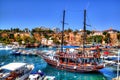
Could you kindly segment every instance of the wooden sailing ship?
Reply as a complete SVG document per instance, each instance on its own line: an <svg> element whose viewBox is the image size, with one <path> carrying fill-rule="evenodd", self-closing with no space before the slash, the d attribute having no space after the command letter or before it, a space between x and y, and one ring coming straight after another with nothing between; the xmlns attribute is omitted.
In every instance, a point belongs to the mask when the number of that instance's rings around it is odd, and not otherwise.
<svg viewBox="0 0 120 80"><path fill-rule="evenodd" d="M65 10L63 13L63 24L62 28L63 26L62 30L63 28L62 33L62 39L61 43L62 42L61 46L61 50L60 52L56 52L51 54L52 53L48 54L43 54L42 56L45 61L50 65L54 66L56 68L63 70L65 70L73 72L93 72L98 71L98 70L103 68L105 66L101 63L101 59L100 56L101 56L100 52L99 47L93 48L97 51L93 53L91 53L87 52L84 48L85 41L85 37L83 37L83 51L81 52L71 52L73 53L69 52L63 52L63 38L64 32L63 34L64 30L64 26L65 14ZM82 35L85 35L86 29L86 10L84 10L84 34Z"/></svg>

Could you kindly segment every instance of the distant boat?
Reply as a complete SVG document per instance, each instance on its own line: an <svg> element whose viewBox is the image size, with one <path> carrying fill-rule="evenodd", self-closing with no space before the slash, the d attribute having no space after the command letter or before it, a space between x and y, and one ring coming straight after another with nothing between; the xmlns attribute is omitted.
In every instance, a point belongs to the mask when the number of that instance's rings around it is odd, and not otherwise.
<svg viewBox="0 0 120 80"><path fill-rule="evenodd" d="M36 43L32 44L26 44L26 48L39 48L40 46L40 44Z"/></svg>
<svg viewBox="0 0 120 80"><path fill-rule="evenodd" d="M17 55L15 56L19 55L17 56L21 55L28 56L26 55L32 56L36 56L37 55L37 51L34 49L30 50L26 50L18 49L19 50L14 50L10 53L13 55Z"/></svg>
<svg viewBox="0 0 120 80"><path fill-rule="evenodd" d="M1 67L0 68L0 80L25 80L29 75L34 68L34 66L30 64L24 63L10 63Z"/></svg>
<svg viewBox="0 0 120 80"><path fill-rule="evenodd" d="M48 76L44 74L41 70L37 70L39 71L35 73L31 73L28 78L28 80L55 80L55 76Z"/></svg>
<svg viewBox="0 0 120 80"><path fill-rule="evenodd" d="M13 49L12 46L6 45L8 46L4 46L0 45L0 50L9 50Z"/></svg>
<svg viewBox="0 0 120 80"><path fill-rule="evenodd" d="M11 54L13 55L17 55L15 56L20 55L21 55L21 52L23 51L19 50L12 50Z"/></svg>

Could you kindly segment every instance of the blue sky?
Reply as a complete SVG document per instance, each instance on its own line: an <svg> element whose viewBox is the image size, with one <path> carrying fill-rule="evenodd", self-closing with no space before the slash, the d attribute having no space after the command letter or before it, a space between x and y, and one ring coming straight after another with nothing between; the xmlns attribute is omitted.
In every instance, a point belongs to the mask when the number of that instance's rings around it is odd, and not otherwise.
<svg viewBox="0 0 120 80"><path fill-rule="evenodd" d="M50 28L57 27L61 28L62 24L61 25L62 17L62 12L65 8L66 12L66 18L65 22L67 23L65 26L66 30L68 28L74 29L72 30L78 29L82 29L83 27L83 11L86 7L87 11L87 24L92 26L87 26L87 29L92 30L105 30L110 28L111 27L114 29L120 30L120 0L0 0L0 29L4 29L17 28L17 27L22 29L27 28L31 29L40 26L44 26Z"/></svg>

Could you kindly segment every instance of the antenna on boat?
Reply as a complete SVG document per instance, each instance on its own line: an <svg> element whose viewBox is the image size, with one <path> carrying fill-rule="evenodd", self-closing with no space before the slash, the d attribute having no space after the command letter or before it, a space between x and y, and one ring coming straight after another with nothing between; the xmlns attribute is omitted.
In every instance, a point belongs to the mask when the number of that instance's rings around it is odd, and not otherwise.
<svg viewBox="0 0 120 80"><path fill-rule="evenodd" d="M61 46L61 52L63 52L63 48L64 40L64 30L65 18L65 10L63 10L63 15L62 28L62 33Z"/></svg>
<svg viewBox="0 0 120 80"><path fill-rule="evenodd" d="M84 21L83 34L83 54L85 50L84 46L85 46L86 34L86 8L84 11Z"/></svg>

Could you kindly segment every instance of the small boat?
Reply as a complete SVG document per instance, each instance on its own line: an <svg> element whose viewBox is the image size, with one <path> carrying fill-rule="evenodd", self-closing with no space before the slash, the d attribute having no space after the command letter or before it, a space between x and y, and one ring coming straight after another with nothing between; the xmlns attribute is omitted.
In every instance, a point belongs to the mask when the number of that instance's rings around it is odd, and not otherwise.
<svg viewBox="0 0 120 80"><path fill-rule="evenodd" d="M18 50L14 50L12 51L12 55L19 55L28 56L26 55L32 56L36 56L37 55L37 51L35 50L24 50L20 49Z"/></svg>
<svg viewBox="0 0 120 80"><path fill-rule="evenodd" d="M12 55L21 55L21 52L23 51L19 50L13 50L12 53Z"/></svg>
<svg viewBox="0 0 120 80"><path fill-rule="evenodd" d="M31 73L28 78L28 80L55 80L55 76L48 76L44 75L44 73L40 70L36 73Z"/></svg>
<svg viewBox="0 0 120 80"><path fill-rule="evenodd" d="M40 70L39 69L37 73L31 73L28 78L28 80L43 80L44 76L44 73Z"/></svg>
<svg viewBox="0 0 120 80"><path fill-rule="evenodd" d="M35 67L31 64L25 63L10 63L1 67L0 68L0 80L25 80L29 75L34 68Z"/></svg>
<svg viewBox="0 0 120 80"><path fill-rule="evenodd" d="M13 49L12 46L0 46L0 50L9 50Z"/></svg>

